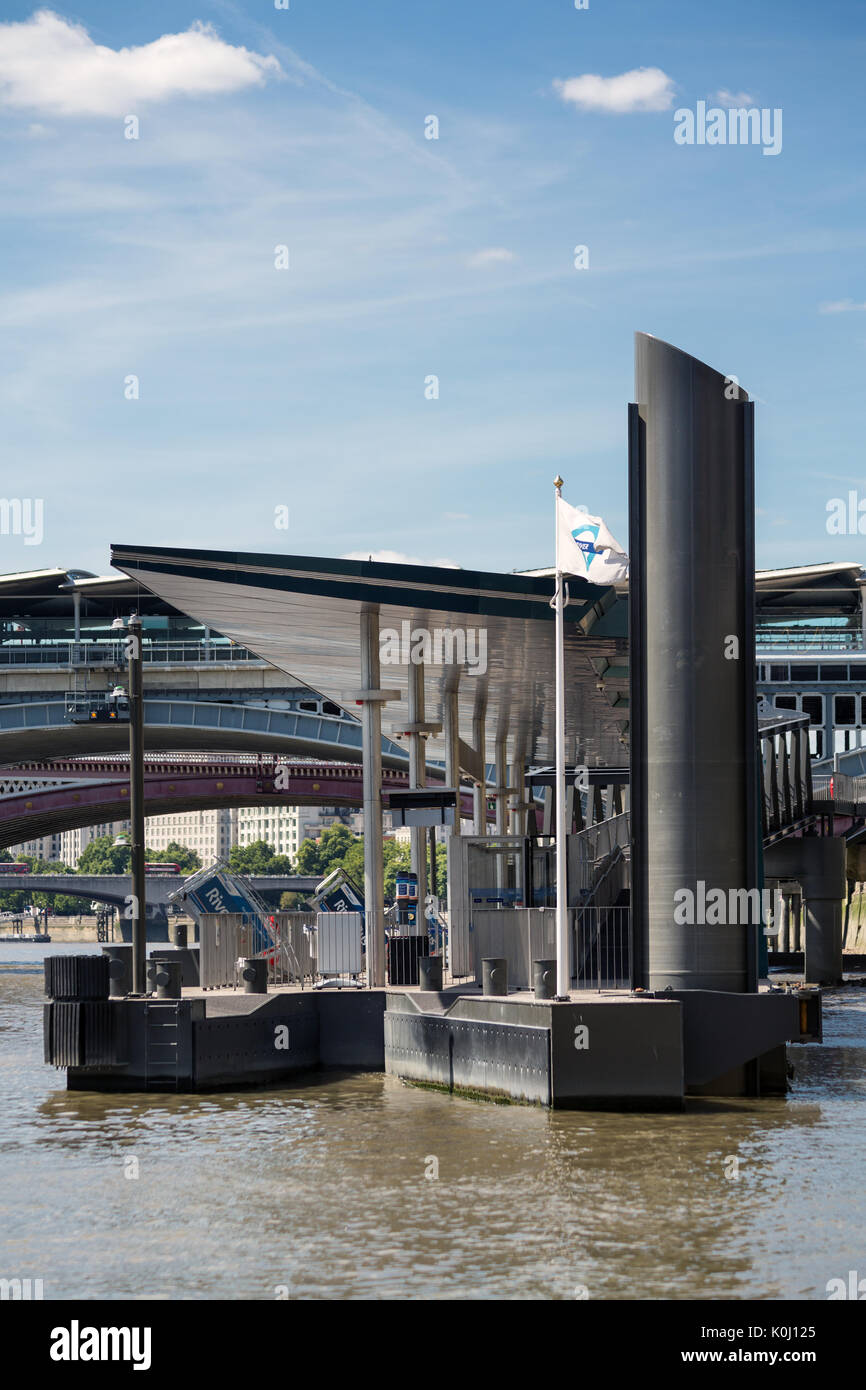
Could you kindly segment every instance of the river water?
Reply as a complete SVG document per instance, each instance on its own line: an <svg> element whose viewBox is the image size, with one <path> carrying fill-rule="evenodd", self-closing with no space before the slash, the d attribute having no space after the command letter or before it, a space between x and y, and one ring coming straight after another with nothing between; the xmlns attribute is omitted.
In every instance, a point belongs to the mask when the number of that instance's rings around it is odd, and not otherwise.
<svg viewBox="0 0 866 1390"><path fill-rule="evenodd" d="M825 998L825 1044L789 1049L797 1074L787 1099L701 1101L682 1114L570 1113L462 1100L409 1087L382 1075L321 1074L309 1082L273 1090L213 1095L104 1095L65 1091L65 1074L42 1064L42 958L50 951L90 950L62 946L0 945L0 1277L42 1279L45 1298L237 1298L826 1299L826 1281L866 1267L866 989L845 988Z"/></svg>

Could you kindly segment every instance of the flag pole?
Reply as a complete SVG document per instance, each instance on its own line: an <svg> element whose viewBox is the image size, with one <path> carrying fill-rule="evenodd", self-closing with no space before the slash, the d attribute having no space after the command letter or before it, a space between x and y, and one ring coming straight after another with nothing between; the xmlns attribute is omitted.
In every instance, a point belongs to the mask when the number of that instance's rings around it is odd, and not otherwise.
<svg viewBox="0 0 866 1390"><path fill-rule="evenodd" d="M555 788L556 878L556 931L557 997L568 997L570 982L567 900L565 787L565 696L564 673L564 591L559 542L559 507L563 479L558 475L554 482L556 492L555 515L556 556L555 565L555 636L556 650L555 715L556 723L555 746L556 777Z"/></svg>

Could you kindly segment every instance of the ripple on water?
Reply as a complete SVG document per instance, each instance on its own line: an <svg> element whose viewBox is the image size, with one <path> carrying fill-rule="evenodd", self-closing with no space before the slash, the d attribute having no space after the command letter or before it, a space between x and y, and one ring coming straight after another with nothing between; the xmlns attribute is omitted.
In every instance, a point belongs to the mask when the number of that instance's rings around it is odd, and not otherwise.
<svg viewBox="0 0 866 1390"><path fill-rule="evenodd" d="M0 1226L4 1266L44 1279L47 1297L269 1298L282 1286L294 1297L572 1298L577 1284L604 1298L823 1297L826 1281L863 1261L861 1236L866 1217L861 1157L866 1109L866 1002L860 992L842 991L828 999L825 1046L791 1048L796 1076L788 1099L707 1101L672 1116L570 1113L470 1102L404 1086L380 1075L320 1075L319 1083L225 1095L103 1095L65 1091L64 1078L41 1063L41 973L1 964L0 984ZM435 1158L439 1178L425 1177Z"/></svg>

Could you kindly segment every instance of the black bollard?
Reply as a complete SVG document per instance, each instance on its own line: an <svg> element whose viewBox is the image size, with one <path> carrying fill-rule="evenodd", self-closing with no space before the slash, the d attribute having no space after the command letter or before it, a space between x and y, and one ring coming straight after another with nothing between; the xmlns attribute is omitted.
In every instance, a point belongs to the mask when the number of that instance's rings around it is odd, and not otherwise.
<svg viewBox="0 0 866 1390"><path fill-rule="evenodd" d="M156 986L156 998L162 1000L175 1000L181 998L181 978L182 966L180 961L170 961L162 959L155 962L154 978Z"/></svg>
<svg viewBox="0 0 866 1390"><path fill-rule="evenodd" d="M169 923L169 939L172 945L177 948L185 949L188 943L188 939L187 935L188 931L187 923L171 920Z"/></svg>
<svg viewBox="0 0 866 1390"><path fill-rule="evenodd" d="M268 961L262 958L245 958L243 962L241 974L244 983L243 988L245 993L258 994L267 994L268 978Z"/></svg>
<svg viewBox="0 0 866 1390"><path fill-rule="evenodd" d="M109 960L109 997L114 998L123 997L131 993L132 983L132 949L131 944L126 943L106 946L103 947L103 953Z"/></svg>
<svg viewBox="0 0 866 1390"><path fill-rule="evenodd" d="M484 995L508 995L508 971L506 958L484 958L482 962L482 991Z"/></svg>
<svg viewBox="0 0 866 1390"><path fill-rule="evenodd" d="M441 992L443 983L443 965L441 956L421 956L418 961L419 973L419 985L421 990Z"/></svg>
<svg viewBox="0 0 866 1390"><path fill-rule="evenodd" d="M556 992L556 960L544 959L533 961L533 983L535 998L539 1000L545 1000L554 999Z"/></svg>

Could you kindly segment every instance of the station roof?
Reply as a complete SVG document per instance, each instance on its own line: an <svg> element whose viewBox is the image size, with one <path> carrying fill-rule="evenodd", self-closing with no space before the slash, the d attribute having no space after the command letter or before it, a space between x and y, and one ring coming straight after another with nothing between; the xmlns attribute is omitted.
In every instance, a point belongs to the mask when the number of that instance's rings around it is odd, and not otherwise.
<svg viewBox="0 0 866 1390"><path fill-rule="evenodd" d="M468 635L465 665L425 665L425 714L428 722L440 723L444 694L457 687L462 741L471 743L473 718L484 717L487 761L492 761L495 740L506 737L509 758L522 756L531 761L551 761L554 756L554 623L553 578L328 558L115 545L112 563L174 607L217 629L302 683L356 713L350 692L360 689L360 616L363 606L379 605L380 633L390 630L398 640L415 631L461 631ZM568 698L567 756L570 760L621 765L627 758L621 739L628 718L627 611L614 591L569 578L570 602L565 615L565 651ZM383 733L394 735L407 724L407 669L405 648L399 664L382 664L381 688L399 690L400 698L383 709ZM440 735L428 739L428 757L441 757L445 746ZM468 747L460 758L466 773L477 766Z"/></svg>
<svg viewBox="0 0 866 1390"><path fill-rule="evenodd" d="M26 622L27 618L54 617L73 613L73 594L81 595L81 614L113 616L127 612L135 606L144 614L163 614L171 611L162 601L123 574L96 576L85 570L53 567L43 569L0 575L0 618Z"/></svg>
<svg viewBox="0 0 866 1390"><path fill-rule="evenodd" d="M850 615L858 611L861 599L860 586L866 579L861 563L850 561L822 563L815 565L760 571L756 572L756 603L758 616L767 619L777 615L790 617L799 616L812 617Z"/></svg>

